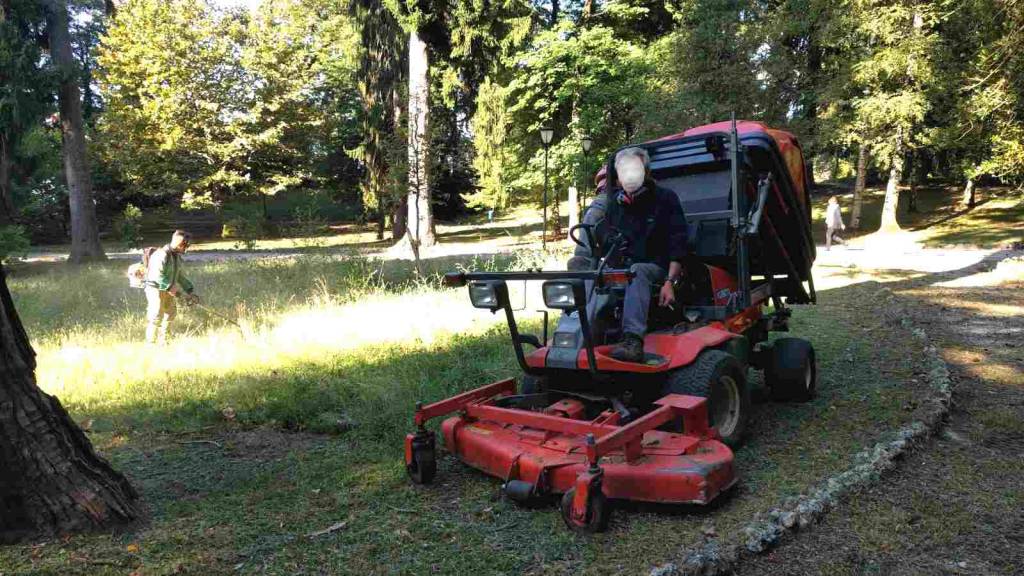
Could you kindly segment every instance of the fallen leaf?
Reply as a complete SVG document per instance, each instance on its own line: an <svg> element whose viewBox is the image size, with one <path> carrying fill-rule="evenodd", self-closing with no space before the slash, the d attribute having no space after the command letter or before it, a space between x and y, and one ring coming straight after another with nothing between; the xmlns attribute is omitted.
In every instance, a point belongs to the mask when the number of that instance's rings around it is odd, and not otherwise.
<svg viewBox="0 0 1024 576"><path fill-rule="evenodd" d="M136 543L131 543L133 544L129 544L126 548L126 551L130 553L138 553L140 550L140 546Z"/></svg>

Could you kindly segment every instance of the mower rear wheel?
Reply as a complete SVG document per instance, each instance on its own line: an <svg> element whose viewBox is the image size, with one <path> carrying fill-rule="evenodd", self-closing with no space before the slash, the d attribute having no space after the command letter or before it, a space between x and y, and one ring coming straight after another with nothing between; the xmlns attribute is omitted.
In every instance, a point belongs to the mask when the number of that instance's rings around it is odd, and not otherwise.
<svg viewBox="0 0 1024 576"><path fill-rule="evenodd" d="M743 366L736 357L718 350L705 350L689 365L670 372L663 390L664 394L680 394L702 397L707 399L709 421L716 428L724 443L734 449L742 444L751 408L750 395ZM676 428L680 427L682 423L677 423Z"/></svg>
<svg viewBox="0 0 1024 576"><path fill-rule="evenodd" d="M769 362L764 372L766 385L770 388L772 400L806 402L816 395L817 371L815 355L812 343L799 338L780 338L773 343L769 357Z"/></svg>
<svg viewBox="0 0 1024 576"><path fill-rule="evenodd" d="M611 506L606 496L599 490L593 491L587 504L587 514L583 523L579 523L572 518L571 512L576 488L572 488L563 495L560 504L560 510L563 520L568 528L573 531L589 533L603 532L607 529L611 516Z"/></svg>
<svg viewBox="0 0 1024 576"><path fill-rule="evenodd" d="M433 436L430 436L429 442L421 442L414 441L412 456L412 461L406 464L407 472L411 479L414 483L423 485L432 483L437 471L436 450L434 446Z"/></svg>

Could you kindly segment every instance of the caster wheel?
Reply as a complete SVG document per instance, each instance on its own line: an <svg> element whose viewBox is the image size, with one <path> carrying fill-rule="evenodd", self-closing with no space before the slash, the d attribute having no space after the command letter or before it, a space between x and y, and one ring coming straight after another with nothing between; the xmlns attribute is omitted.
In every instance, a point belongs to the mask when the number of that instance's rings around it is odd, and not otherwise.
<svg viewBox="0 0 1024 576"><path fill-rule="evenodd" d="M572 505L575 494L575 487L566 492L561 499L560 510L563 520L569 529L577 532L590 533L602 532L607 529L611 515L610 503L600 490L594 490L587 504L587 512L585 518L581 521L572 517Z"/></svg>
<svg viewBox="0 0 1024 576"><path fill-rule="evenodd" d="M413 439L412 461L406 463L406 469L409 476L412 481L417 484L430 484L436 476L437 466L434 435L432 433Z"/></svg>

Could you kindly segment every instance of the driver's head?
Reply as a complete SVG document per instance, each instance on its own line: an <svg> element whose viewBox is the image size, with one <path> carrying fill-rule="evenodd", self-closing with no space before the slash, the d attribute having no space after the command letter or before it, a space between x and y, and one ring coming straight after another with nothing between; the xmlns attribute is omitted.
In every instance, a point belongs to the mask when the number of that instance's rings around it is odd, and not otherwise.
<svg viewBox="0 0 1024 576"><path fill-rule="evenodd" d="M619 183L627 193L632 194L642 186L648 174L649 166L649 156L646 150L636 147L631 147L619 151L616 155L614 164Z"/></svg>
<svg viewBox="0 0 1024 576"><path fill-rule="evenodd" d="M173 233L170 245L172 250L183 254L188 248L191 240L191 234L186 231L178 229Z"/></svg>

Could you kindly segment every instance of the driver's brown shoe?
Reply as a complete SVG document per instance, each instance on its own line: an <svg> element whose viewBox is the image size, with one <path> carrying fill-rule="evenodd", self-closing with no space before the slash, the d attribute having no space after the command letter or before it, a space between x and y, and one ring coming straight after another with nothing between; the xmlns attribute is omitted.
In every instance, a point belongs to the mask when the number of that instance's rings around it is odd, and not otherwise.
<svg viewBox="0 0 1024 576"><path fill-rule="evenodd" d="M621 343L612 350L610 354L612 357L621 361L638 363L643 362L644 358L643 347L643 338L637 335L630 333L626 333Z"/></svg>

